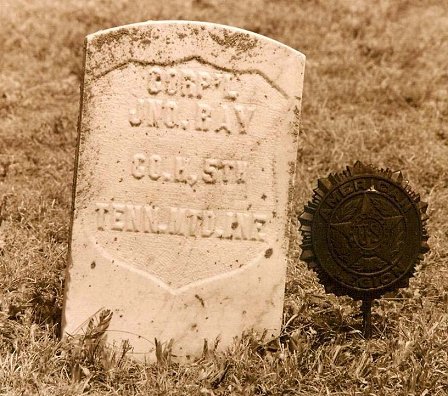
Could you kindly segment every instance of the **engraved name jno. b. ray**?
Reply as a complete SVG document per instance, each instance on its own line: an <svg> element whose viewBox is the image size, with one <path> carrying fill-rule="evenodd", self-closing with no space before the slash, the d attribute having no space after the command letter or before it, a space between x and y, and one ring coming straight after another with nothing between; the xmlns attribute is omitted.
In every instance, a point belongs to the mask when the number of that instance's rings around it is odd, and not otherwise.
<svg viewBox="0 0 448 396"><path fill-rule="evenodd" d="M165 127L169 129L178 128L186 130L223 132L229 134L248 134L250 123L253 118L256 109L254 105L236 102L240 92L232 87L234 76L229 73L208 72L200 70L152 67L147 74L146 89L149 96L137 99L135 104L129 110L129 122L132 127L144 126L154 128ZM205 99L205 95L210 93L216 100Z"/></svg>

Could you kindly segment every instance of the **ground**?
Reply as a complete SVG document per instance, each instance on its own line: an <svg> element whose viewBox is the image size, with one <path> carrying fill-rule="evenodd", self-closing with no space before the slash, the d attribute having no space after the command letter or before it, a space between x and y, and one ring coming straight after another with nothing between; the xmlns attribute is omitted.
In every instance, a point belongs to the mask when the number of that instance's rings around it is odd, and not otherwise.
<svg viewBox="0 0 448 396"><path fill-rule="evenodd" d="M103 1L1 0L0 5L0 337L0 393L6 395L358 395L448 395L448 126L448 2L441 0L356 0L248 1L227 0ZM260 335L248 334L225 353L216 353L211 345L200 360L185 366L170 362L168 345L158 349L158 364L140 364L126 358L126 346L114 352L102 345L102 335L107 325L107 312L94 323L85 337L61 341L59 335L66 261L82 59L83 37L103 28L147 20L176 19L203 20L241 27L274 38L305 53L307 58L298 159L297 186L294 203L299 213L312 194L316 179L358 160L403 171L414 189L429 203L430 252L418 267L409 287L376 302L373 308L374 336L366 341L360 333L359 303L324 293L313 272L298 260L300 237L293 226L282 336L267 344Z"/></svg>

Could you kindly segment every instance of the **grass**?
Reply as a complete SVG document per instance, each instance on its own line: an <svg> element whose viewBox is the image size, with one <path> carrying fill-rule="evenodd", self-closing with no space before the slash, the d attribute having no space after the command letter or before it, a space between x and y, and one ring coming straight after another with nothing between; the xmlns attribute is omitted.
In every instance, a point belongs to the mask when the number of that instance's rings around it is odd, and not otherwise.
<svg viewBox="0 0 448 396"><path fill-rule="evenodd" d="M448 126L448 4L442 0L342 0L333 2L320 0L287 1L237 0L94 1L4 0L0 1L0 331L0 393L6 395L329 395L448 395ZM293 229L282 336L267 344L259 334L246 334L228 350L218 354L210 344L200 359L186 366L171 362L168 345L158 345L158 364L135 363L127 358L128 344L111 349L103 345L108 316L106 311L93 321L85 335L62 341L58 339L65 271L83 43L85 34L109 27L150 19L179 19L206 20L245 28L274 38L306 53L307 59L297 175L298 185L294 199L299 213L310 196L316 179L357 160L404 171L413 186L429 203L429 227L431 251L419 267L410 287L374 303L374 338L366 342L360 334L359 306L349 299L325 295L316 278L298 259L300 238Z"/></svg>

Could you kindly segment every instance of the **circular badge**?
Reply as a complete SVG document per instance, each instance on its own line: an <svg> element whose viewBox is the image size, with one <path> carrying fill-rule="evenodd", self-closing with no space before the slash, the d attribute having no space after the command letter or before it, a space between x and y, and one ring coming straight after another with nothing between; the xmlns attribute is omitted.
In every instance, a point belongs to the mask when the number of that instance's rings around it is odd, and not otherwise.
<svg viewBox="0 0 448 396"><path fill-rule="evenodd" d="M331 174L326 178L319 180L312 199L305 208L299 219L303 236L301 259L307 262L310 268L314 269L328 292L338 295L348 295L356 299L374 299L388 291L407 286L409 277L413 275L415 265L429 249L427 242L428 236L425 228L427 219L427 203L421 201L419 195L412 191L400 172L393 172L388 169L378 169L358 162L341 173Z"/></svg>

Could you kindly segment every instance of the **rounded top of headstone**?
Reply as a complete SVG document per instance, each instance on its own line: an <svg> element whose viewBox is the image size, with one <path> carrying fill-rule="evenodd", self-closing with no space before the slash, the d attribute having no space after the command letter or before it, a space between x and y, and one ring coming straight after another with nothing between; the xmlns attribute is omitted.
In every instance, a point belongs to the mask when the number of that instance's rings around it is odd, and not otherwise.
<svg viewBox="0 0 448 396"><path fill-rule="evenodd" d="M235 27L205 22L189 21L147 21L108 29L88 35L86 41L85 83L102 76L129 63L145 65L155 64L171 66L193 60L211 65L225 72L234 72L259 74L271 84L275 85L287 98L296 94L296 89L291 82L292 77L298 80L303 79L305 57L302 53L282 43L259 34ZM292 76L291 72L297 74Z"/></svg>
<svg viewBox="0 0 448 396"><path fill-rule="evenodd" d="M427 204L420 200L420 196L412 191L401 172L394 172L389 169L380 169L358 162L341 173L332 173L327 178L319 179L312 200L306 205L303 214L299 217L303 238L301 258L316 272L327 291L338 295L348 295L356 299L368 300L376 298L388 291L407 286L409 277L413 274L416 264L429 249L427 244L428 236L425 226L428 218L426 214Z"/></svg>
<svg viewBox="0 0 448 396"><path fill-rule="evenodd" d="M209 22L199 21L177 20L162 20L160 21L148 21L135 23L111 28L98 31L87 36L87 40L95 40L102 36L118 36L121 34L132 31L145 29L162 31L168 29L186 29L191 30L194 34L199 35L201 30L206 30L210 31L217 30L241 35L240 37L236 36L230 36L221 41L229 46L237 45L240 50L244 50L251 49L249 43L243 44L248 35L254 37L261 41L269 42L276 46L283 47L289 51L294 51L300 56L305 58L305 55L291 47L281 42L271 38L248 30L233 26ZM185 37L181 35L179 38L184 39ZM237 42L239 38L241 41Z"/></svg>

